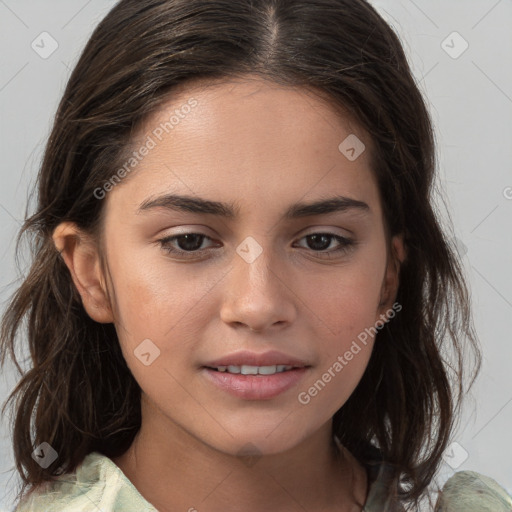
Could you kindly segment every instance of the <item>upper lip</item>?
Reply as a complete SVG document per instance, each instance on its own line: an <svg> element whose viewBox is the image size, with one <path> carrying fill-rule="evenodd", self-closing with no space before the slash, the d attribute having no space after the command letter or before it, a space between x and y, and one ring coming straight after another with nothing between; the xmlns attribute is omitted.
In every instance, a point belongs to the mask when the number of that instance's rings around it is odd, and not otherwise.
<svg viewBox="0 0 512 512"><path fill-rule="evenodd" d="M244 365L253 366L266 366L281 365L299 367L304 367L309 366L306 362L295 357L273 350L268 352L259 353L248 351L240 351L229 354L215 360L208 362L204 366L213 368L221 366L240 366Z"/></svg>

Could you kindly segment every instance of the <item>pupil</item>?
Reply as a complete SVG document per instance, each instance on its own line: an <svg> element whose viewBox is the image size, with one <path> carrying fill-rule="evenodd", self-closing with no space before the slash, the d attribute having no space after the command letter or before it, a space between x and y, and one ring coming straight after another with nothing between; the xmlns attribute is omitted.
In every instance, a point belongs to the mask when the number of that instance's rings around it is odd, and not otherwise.
<svg viewBox="0 0 512 512"><path fill-rule="evenodd" d="M319 234L312 234L314 235L309 235L308 238L313 241L312 247L311 244L308 244L312 249L321 250L328 248L330 244L330 235L323 234L317 235ZM319 240L323 240L323 244L321 241L320 244L320 248L317 243Z"/></svg>
<svg viewBox="0 0 512 512"><path fill-rule="evenodd" d="M191 234L181 235L178 241L178 245L182 250L189 251L197 250L202 244L203 235ZM196 243L191 243L194 239ZM185 240L185 243L182 243L182 240Z"/></svg>

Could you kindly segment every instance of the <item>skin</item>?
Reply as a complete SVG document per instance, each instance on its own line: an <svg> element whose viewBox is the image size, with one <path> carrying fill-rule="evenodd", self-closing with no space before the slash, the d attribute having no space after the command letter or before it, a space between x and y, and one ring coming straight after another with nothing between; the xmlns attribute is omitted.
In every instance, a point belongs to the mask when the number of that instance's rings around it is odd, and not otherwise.
<svg viewBox="0 0 512 512"><path fill-rule="evenodd" d="M135 171L107 194L100 242L70 223L63 223L54 231L54 241L69 269L88 313L97 322L114 322L126 362L142 390L142 428L127 452L114 460L144 497L160 510L257 511L352 511L367 498L367 479L363 468L349 452L338 458L332 442L332 417L352 393L365 371L375 339L369 338L367 345L305 406L297 400L299 392L307 391L348 348L358 335L388 313L397 295L399 264L405 254L401 237L387 238L378 187L370 165L371 140L363 130L311 92L277 85L250 76L240 79L193 86L181 90L139 130L137 148L156 127L193 96L199 103L139 163ZM240 349L261 353L273 348L306 361L311 366L298 385L270 400L247 400L227 394L205 379L202 364ZM144 201L170 192L237 204L241 212L233 219L158 208L137 212ZM369 204L367 213L356 209L289 220L280 218L290 204L324 199L340 194ZM185 232L205 234L196 244L207 251L203 255L173 256L165 251L158 239ZM366 150L351 162L337 148L350 133L366 143ZM133 353L144 339L151 339L161 354L147 367ZM305 236L325 232L351 238L356 243L339 253L324 254L341 246L333 237L316 244ZM235 250L250 235L263 252L249 264ZM260 455L253 465L237 456L238 451L250 442ZM183 239L169 244L175 248L188 249Z"/></svg>

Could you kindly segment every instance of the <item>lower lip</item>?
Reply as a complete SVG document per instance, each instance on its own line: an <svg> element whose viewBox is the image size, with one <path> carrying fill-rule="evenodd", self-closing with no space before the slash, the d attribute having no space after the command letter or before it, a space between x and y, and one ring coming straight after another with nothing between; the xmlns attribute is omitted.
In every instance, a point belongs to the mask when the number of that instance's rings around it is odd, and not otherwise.
<svg viewBox="0 0 512 512"><path fill-rule="evenodd" d="M298 368L270 375L251 375L233 374L226 372L221 372L204 367L203 370L207 378L218 387L234 396L248 400L267 400L275 397L295 386L304 376L309 368L306 367Z"/></svg>

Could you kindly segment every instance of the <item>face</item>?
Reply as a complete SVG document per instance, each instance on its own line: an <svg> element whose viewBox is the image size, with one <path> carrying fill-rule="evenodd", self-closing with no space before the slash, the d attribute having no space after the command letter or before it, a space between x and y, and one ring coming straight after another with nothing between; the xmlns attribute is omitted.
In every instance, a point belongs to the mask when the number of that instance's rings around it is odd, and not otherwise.
<svg viewBox="0 0 512 512"><path fill-rule="evenodd" d="M268 454L286 450L330 424L333 414L346 402L364 373L375 339L364 330L375 326L392 307L397 284L395 268L387 240L378 188L369 163L372 144L365 132L306 90L283 87L254 78L180 90L143 128L137 138L135 160L125 166L131 173L106 193L102 245L105 268L100 280L108 294L123 354L141 388L148 411L216 449L233 454L249 442ZM366 145L354 147L354 136ZM306 206L334 199L315 208Z"/></svg>

